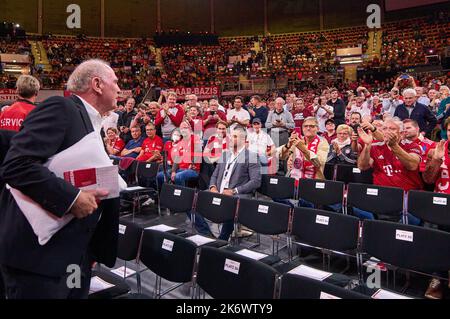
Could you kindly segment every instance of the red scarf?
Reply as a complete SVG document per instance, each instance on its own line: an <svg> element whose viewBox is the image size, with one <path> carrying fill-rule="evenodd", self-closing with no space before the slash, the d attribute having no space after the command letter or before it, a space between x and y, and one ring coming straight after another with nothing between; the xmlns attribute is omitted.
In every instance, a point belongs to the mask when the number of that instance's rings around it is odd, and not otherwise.
<svg viewBox="0 0 450 319"><path fill-rule="evenodd" d="M450 157L448 154L448 145L449 141L448 140L445 144L445 149L446 151L444 156L444 160L440 168L439 176L435 184L435 192L439 193L450 194L450 173L449 169L450 165Z"/></svg>
<svg viewBox="0 0 450 319"><path fill-rule="evenodd" d="M291 177L295 178L296 180L304 178L309 179L315 179L316 177L317 169L311 161L306 160L304 155L301 151L296 148L295 153L295 157L293 165L293 169L291 171ZM319 144L321 140L319 136L316 136L312 142L307 145L308 150L316 154L317 154Z"/></svg>

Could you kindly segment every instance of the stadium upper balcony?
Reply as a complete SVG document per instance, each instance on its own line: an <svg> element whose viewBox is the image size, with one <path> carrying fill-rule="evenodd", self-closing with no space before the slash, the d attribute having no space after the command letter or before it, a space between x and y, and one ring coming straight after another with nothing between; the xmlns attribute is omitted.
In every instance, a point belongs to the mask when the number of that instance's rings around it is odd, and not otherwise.
<svg viewBox="0 0 450 319"><path fill-rule="evenodd" d="M0 39L0 53L17 54L30 54L31 50L31 47L27 40L12 40Z"/></svg>

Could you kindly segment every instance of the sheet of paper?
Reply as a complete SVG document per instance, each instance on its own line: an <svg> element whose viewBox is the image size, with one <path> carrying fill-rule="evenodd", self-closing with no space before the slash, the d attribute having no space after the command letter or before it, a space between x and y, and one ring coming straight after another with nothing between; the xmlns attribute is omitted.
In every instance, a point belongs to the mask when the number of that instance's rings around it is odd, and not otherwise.
<svg viewBox="0 0 450 319"><path fill-rule="evenodd" d="M90 288L89 290L89 294L95 293L100 291L105 290L114 286L114 285L110 283L103 280L97 276L91 278Z"/></svg>
<svg viewBox="0 0 450 319"><path fill-rule="evenodd" d="M127 267L126 269L124 266L121 267L110 271L113 273L123 278L127 278L135 274L137 272Z"/></svg>
<svg viewBox="0 0 450 319"><path fill-rule="evenodd" d="M159 231L163 232L167 232L176 229L176 228L163 224L158 225L152 226L145 228L146 229Z"/></svg>
<svg viewBox="0 0 450 319"><path fill-rule="evenodd" d="M50 158L44 165L59 178L64 179L64 172L102 167L113 166L108 156L103 150L104 146L97 132L92 132L72 146ZM45 245L51 238L54 234L68 224L75 216L66 213L61 219L44 209L30 198L18 190L12 188L7 185L18 206L25 216L37 237L40 245ZM125 181L117 174L119 191L125 189L126 185ZM66 212L59 212L62 214Z"/></svg>
<svg viewBox="0 0 450 319"><path fill-rule="evenodd" d="M198 246L201 246L211 242L213 242L216 240L214 239L213 239L199 235L195 235L193 236L185 238L193 242Z"/></svg>
<svg viewBox="0 0 450 319"><path fill-rule="evenodd" d="M414 299L410 297L409 297L399 294L389 291L383 289L379 289L376 293L373 294L371 298L374 299Z"/></svg>
<svg viewBox="0 0 450 319"><path fill-rule="evenodd" d="M268 256L268 255L261 253L253 251L246 249L242 249L244 250L237 251L236 253L243 256L250 258L254 260L260 260Z"/></svg>
<svg viewBox="0 0 450 319"><path fill-rule="evenodd" d="M64 179L69 182L76 187L82 190L105 189L109 191L109 195L103 199L108 199L115 198L119 197L119 185L117 176L119 174L117 166L109 166L107 167L102 167L87 169L71 171L64 172Z"/></svg>
<svg viewBox="0 0 450 319"><path fill-rule="evenodd" d="M303 265L301 265L289 271L289 273L303 276L317 280L322 281L331 276L333 274L328 272L323 271L310 267Z"/></svg>
<svg viewBox="0 0 450 319"><path fill-rule="evenodd" d="M129 191L137 191L142 190L145 188L140 186L136 186L134 187L128 187L124 190Z"/></svg>

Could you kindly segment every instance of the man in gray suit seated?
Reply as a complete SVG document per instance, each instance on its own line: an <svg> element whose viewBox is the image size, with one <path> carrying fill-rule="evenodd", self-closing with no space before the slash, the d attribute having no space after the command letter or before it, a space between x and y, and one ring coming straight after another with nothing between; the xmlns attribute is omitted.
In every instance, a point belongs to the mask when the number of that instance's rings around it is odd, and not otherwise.
<svg viewBox="0 0 450 319"><path fill-rule="evenodd" d="M223 152L222 157L219 161L211 178L209 191L224 194L230 196L235 196L248 198L252 198L253 194L261 186L261 169L257 154L248 151L245 146L247 131L240 127L236 127L231 133L229 147L227 151ZM228 240L233 231L233 220L223 223L219 239L224 240Z"/></svg>

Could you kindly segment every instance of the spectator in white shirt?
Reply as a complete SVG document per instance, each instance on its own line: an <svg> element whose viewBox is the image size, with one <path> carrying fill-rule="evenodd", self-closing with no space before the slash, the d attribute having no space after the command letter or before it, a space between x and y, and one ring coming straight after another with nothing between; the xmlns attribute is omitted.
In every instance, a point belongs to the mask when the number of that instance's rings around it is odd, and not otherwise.
<svg viewBox="0 0 450 319"><path fill-rule="evenodd" d="M113 128L117 129L118 122L119 116L118 114L112 111L110 111L104 115L102 119L102 125L103 131L106 135L106 133L109 128Z"/></svg>
<svg viewBox="0 0 450 319"><path fill-rule="evenodd" d="M275 151L275 146L273 141L271 137L267 133L262 130L262 121L258 118L254 118L252 122L252 129L250 129L247 138L247 142L249 151L258 154L260 161L262 169L263 169L262 174L267 174L267 168L269 165L269 160L273 155Z"/></svg>
<svg viewBox="0 0 450 319"><path fill-rule="evenodd" d="M246 129L250 121L250 114L246 110L242 108L244 102L242 97L238 96L236 96L234 100L234 109L229 109L227 113L227 119L229 126L230 131L234 130L237 126L240 126Z"/></svg>

